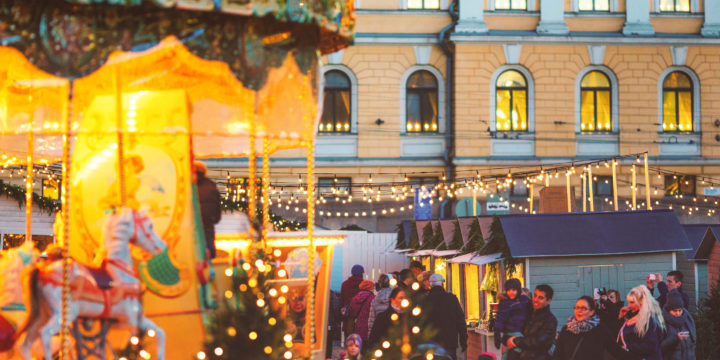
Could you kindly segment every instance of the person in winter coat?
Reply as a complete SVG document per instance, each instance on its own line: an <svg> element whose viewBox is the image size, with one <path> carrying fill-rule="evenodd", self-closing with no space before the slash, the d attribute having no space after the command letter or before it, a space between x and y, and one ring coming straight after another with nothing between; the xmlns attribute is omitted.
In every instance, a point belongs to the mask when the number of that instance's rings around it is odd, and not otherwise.
<svg viewBox="0 0 720 360"><path fill-rule="evenodd" d="M623 322L616 338L616 344L608 348L611 354L618 359L638 360L642 359L649 360L662 360L660 345L665 327L660 307L646 286L637 286L630 291L626 298L628 305L620 310L620 316Z"/></svg>
<svg viewBox="0 0 720 360"><path fill-rule="evenodd" d="M222 214L221 209L220 194L216 184L207 177L207 167L203 162L195 161L194 165L200 210L207 250L211 259L216 257L215 236L215 225L221 220Z"/></svg>
<svg viewBox="0 0 720 360"><path fill-rule="evenodd" d="M372 329L375 319L377 315L384 311L389 307L390 301L390 293L392 292L392 288L390 287L389 276L386 274L382 274L378 280L378 291L376 295L371 304L371 306L368 321L368 329Z"/></svg>
<svg viewBox="0 0 720 360"><path fill-rule="evenodd" d="M351 272L351 276L343 282L341 286L340 301L340 307L343 308L348 304L359 291L359 284L363 281L364 269L361 265L357 264L352 267Z"/></svg>
<svg viewBox="0 0 720 360"><path fill-rule="evenodd" d="M505 345L511 350L517 347L521 349L520 353L511 352L509 358L512 360L518 359L527 360L546 360L550 358L549 351L553 344L555 339L557 327L557 320L550 310L550 306L554 292L550 285L542 284L536 287L532 301L533 311L522 331L523 336L519 337L513 336L506 340Z"/></svg>
<svg viewBox="0 0 720 360"><path fill-rule="evenodd" d="M349 325L346 329L346 333L357 333L365 341L367 341L369 333L368 321L371 304L376 295L373 293L374 283L369 280L365 280L360 283L359 288L360 290L351 301L349 309Z"/></svg>
<svg viewBox="0 0 720 360"><path fill-rule="evenodd" d="M674 289L668 293L667 298L666 305L663 312L663 316L667 327L666 335L661 344L662 356L663 360L694 360L696 357L695 353L696 335L696 329L693 317L687 310L683 308L683 300L680 292Z"/></svg>
<svg viewBox="0 0 720 360"><path fill-rule="evenodd" d="M390 328L393 322L392 317L396 314L401 317L407 310L402 305L403 300L406 300L406 295L404 289L400 287L396 287L391 291L390 298L390 305L388 309L379 314L376 318L370 333L366 346L367 349L372 349L379 346L380 342L387 337Z"/></svg>
<svg viewBox="0 0 720 360"><path fill-rule="evenodd" d="M600 319L596 313L596 304L590 296L582 296L577 301L574 310L574 315L570 316L567 322L563 327L558 337L555 350L553 356L553 360L600 360L604 359L605 346L606 338L605 333L600 326Z"/></svg>
<svg viewBox="0 0 720 360"><path fill-rule="evenodd" d="M361 360L362 358L361 351L362 353L362 345L363 341L359 334L351 334L346 338L345 343L345 350L339 354L338 360Z"/></svg>
<svg viewBox="0 0 720 360"><path fill-rule="evenodd" d="M531 300L526 296L521 294L522 287L519 279L509 279L504 283L505 297L498 303L498 311L495 322L495 335L494 339L496 348L500 348L501 343L508 338L512 336L522 336L521 332L527 319L532 311ZM503 353L503 359L507 359L507 355ZM514 351L518 352L521 350L517 349Z"/></svg>
<svg viewBox="0 0 720 360"><path fill-rule="evenodd" d="M439 274L433 274L430 278L430 282L431 288L424 300L424 308L428 313L427 318L428 324L437 330L433 340L444 348L453 359L457 359L457 348L459 343L462 352L465 352L467 348L467 329L465 321L465 314L457 298L454 294L446 292L443 286L445 279Z"/></svg>
<svg viewBox="0 0 720 360"><path fill-rule="evenodd" d="M667 295L671 290L676 289L681 295L684 309L689 307L689 296L683 292L682 287L684 276L682 272L677 270L674 270L667 273L666 281L663 281L662 274L648 274L646 278L646 285L653 296L655 288L656 286L660 294L656 299L662 309L666 305Z"/></svg>

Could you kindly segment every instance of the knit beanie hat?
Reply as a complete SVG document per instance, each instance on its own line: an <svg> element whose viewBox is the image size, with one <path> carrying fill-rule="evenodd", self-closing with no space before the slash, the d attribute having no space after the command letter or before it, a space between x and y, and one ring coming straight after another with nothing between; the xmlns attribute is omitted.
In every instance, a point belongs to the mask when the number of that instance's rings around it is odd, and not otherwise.
<svg viewBox="0 0 720 360"><path fill-rule="evenodd" d="M519 294L521 291L521 284L519 280L514 278L510 278L512 279L508 279L504 284L504 288L506 292L509 289L514 289L518 291Z"/></svg>
<svg viewBox="0 0 720 360"><path fill-rule="evenodd" d="M361 349L362 349L362 339L359 334L354 333L350 335L345 339L346 347L349 342L351 342L353 343Z"/></svg>
<svg viewBox="0 0 720 360"><path fill-rule="evenodd" d="M375 285L373 281L369 280L364 280L359 284L358 288L361 290L364 290L371 291L374 289Z"/></svg>
<svg viewBox="0 0 720 360"><path fill-rule="evenodd" d="M681 295L677 289L672 289L667 295L667 300L665 305L665 309L669 311L671 310L684 308L683 307L683 300Z"/></svg>
<svg viewBox="0 0 720 360"><path fill-rule="evenodd" d="M364 274L364 269L361 265L357 265L357 264L353 266L351 270L351 274L354 276L360 276Z"/></svg>

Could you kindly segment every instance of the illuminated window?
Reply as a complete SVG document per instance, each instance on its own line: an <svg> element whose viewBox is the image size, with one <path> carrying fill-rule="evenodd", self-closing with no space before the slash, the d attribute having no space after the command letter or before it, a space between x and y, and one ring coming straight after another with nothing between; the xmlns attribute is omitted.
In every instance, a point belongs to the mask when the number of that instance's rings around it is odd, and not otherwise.
<svg viewBox="0 0 720 360"><path fill-rule="evenodd" d="M440 1L438 0L408 0L407 4L407 8L410 9L439 9L440 7Z"/></svg>
<svg viewBox="0 0 720 360"><path fill-rule="evenodd" d="M527 119L528 115L527 106L528 102L527 95L528 91L526 79L520 72L513 70L507 70L500 75L496 83L496 129L499 131L527 131L528 127Z"/></svg>
<svg viewBox="0 0 720 360"><path fill-rule="evenodd" d="M578 7L579 11L610 11L610 0L579 0Z"/></svg>
<svg viewBox="0 0 720 360"><path fill-rule="evenodd" d="M691 12L690 5L690 0L660 0L660 12Z"/></svg>
<svg viewBox="0 0 720 360"><path fill-rule="evenodd" d="M599 71L591 71L584 76L581 85L581 132L612 131L611 106L611 89L608 77L603 73Z"/></svg>
<svg viewBox="0 0 720 360"><path fill-rule="evenodd" d="M2 245L2 250L6 250L20 246L25 242L25 234L2 234L2 238L0 242ZM54 237L49 235L32 235L32 239L34 244L34 248L40 251L44 251L49 244L54 243Z"/></svg>
<svg viewBox="0 0 720 360"><path fill-rule="evenodd" d="M324 104L323 112L318 131L324 133L351 133L351 90L350 81L346 74L337 70L332 70L325 73Z"/></svg>
<svg viewBox="0 0 720 360"><path fill-rule="evenodd" d="M463 298L462 295L462 287L461 271L460 264L455 263L451 263L451 280L452 284L450 289L453 294L457 296L461 303Z"/></svg>
<svg viewBox="0 0 720 360"><path fill-rule="evenodd" d="M613 195L612 178L611 176L595 176L593 183L593 195L596 197L608 197Z"/></svg>
<svg viewBox="0 0 720 360"><path fill-rule="evenodd" d="M696 177L691 175L665 175L664 180L665 196L695 196L696 181Z"/></svg>
<svg viewBox="0 0 720 360"><path fill-rule="evenodd" d="M465 276L466 298L465 306L466 320L471 321L476 321L480 319L480 308L479 285L479 266L470 264L464 264Z"/></svg>
<svg viewBox="0 0 720 360"><path fill-rule="evenodd" d="M351 177L319 177L318 180L319 196L328 197L342 198L347 197L351 194Z"/></svg>
<svg viewBox="0 0 720 360"><path fill-rule="evenodd" d="M407 132L424 133L431 133L438 132L438 86L437 81L434 75L428 71L420 70L412 74L407 81L406 90L406 126Z"/></svg>
<svg viewBox="0 0 720 360"><path fill-rule="evenodd" d="M495 0L495 10L527 10L527 0Z"/></svg>
<svg viewBox="0 0 720 360"><path fill-rule="evenodd" d="M510 191L510 196L517 197L524 197L528 196L528 187L524 180L515 180L512 185Z"/></svg>
<svg viewBox="0 0 720 360"><path fill-rule="evenodd" d="M693 86L690 77L686 74L680 71L676 71L669 74L665 79L663 83L663 119L662 126L664 132L693 132Z"/></svg>

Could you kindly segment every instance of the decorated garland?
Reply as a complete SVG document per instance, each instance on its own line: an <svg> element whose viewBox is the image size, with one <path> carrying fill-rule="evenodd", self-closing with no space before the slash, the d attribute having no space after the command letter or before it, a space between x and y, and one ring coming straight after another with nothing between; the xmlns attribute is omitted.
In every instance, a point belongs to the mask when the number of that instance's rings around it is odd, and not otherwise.
<svg viewBox="0 0 720 360"><path fill-rule="evenodd" d="M10 198L16 201L21 208L25 204L26 198L26 191L24 186L15 185L7 183L0 179L0 195ZM41 212L45 212L51 215L59 211L60 209L60 201L56 200L33 193L33 204L37 204Z"/></svg>
<svg viewBox="0 0 720 360"><path fill-rule="evenodd" d="M292 220L288 220L270 211L269 215L269 219L278 231L297 231L307 227L307 222L303 222ZM246 212L248 208L248 201L227 199L221 199L221 206L222 210L231 212L238 211ZM262 221L262 208L258 208L255 221Z"/></svg>

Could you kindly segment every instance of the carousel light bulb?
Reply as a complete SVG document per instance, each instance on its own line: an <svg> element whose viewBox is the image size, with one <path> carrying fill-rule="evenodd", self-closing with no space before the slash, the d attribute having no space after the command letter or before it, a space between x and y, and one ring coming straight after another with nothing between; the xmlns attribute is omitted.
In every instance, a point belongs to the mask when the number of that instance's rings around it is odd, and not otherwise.
<svg viewBox="0 0 720 360"><path fill-rule="evenodd" d="M205 360L206 358L206 354L202 351L201 351L196 354L197 359L201 360Z"/></svg>
<svg viewBox="0 0 720 360"><path fill-rule="evenodd" d="M382 346L382 347L386 349L390 347L390 345L391 345L389 341L385 340L387 341L383 341Z"/></svg>
<svg viewBox="0 0 720 360"><path fill-rule="evenodd" d="M288 342L292 341L292 335L288 334L286 334L283 336L283 340L286 342Z"/></svg>
<svg viewBox="0 0 720 360"><path fill-rule="evenodd" d="M251 265L248 263L243 263L242 267L245 271L249 271L251 269Z"/></svg>
<svg viewBox="0 0 720 360"><path fill-rule="evenodd" d="M257 286L257 280L254 278L252 278L248 280L248 285L249 287L253 287Z"/></svg>
<svg viewBox="0 0 720 360"><path fill-rule="evenodd" d="M421 312L421 311L420 307L416 307L412 310L412 314L415 316L418 316Z"/></svg>
<svg viewBox="0 0 720 360"><path fill-rule="evenodd" d="M408 307L410 303L409 304L409 300L405 299L404 298L401 302L401 306L404 308Z"/></svg>
<svg viewBox="0 0 720 360"><path fill-rule="evenodd" d="M272 317L268 319L268 324L272 326L276 325L277 324L277 320L273 317Z"/></svg>
<svg viewBox="0 0 720 360"><path fill-rule="evenodd" d="M420 332L420 328L418 326L414 326L412 329L412 333L414 334L418 334Z"/></svg>
<svg viewBox="0 0 720 360"><path fill-rule="evenodd" d="M432 360L434 359L434 355L432 353L428 353L426 356L426 359L428 360Z"/></svg>
<svg viewBox="0 0 720 360"><path fill-rule="evenodd" d="M229 268L225 269L225 274L227 277L231 277L233 273L233 272L232 268Z"/></svg>
<svg viewBox="0 0 720 360"><path fill-rule="evenodd" d="M155 337L156 335L156 334L155 330L151 329L150 328L147 332L147 335L150 337Z"/></svg>
<svg viewBox="0 0 720 360"><path fill-rule="evenodd" d="M266 346L265 348L264 346L264 352L267 354L271 354L272 352L272 348L270 346Z"/></svg>
<svg viewBox="0 0 720 360"><path fill-rule="evenodd" d="M289 289L287 285L282 285L280 289L280 290L282 293L286 293L290 290Z"/></svg>
<svg viewBox="0 0 720 360"><path fill-rule="evenodd" d="M236 336L237 332L235 328L233 327L228 327L227 330L227 334L232 337Z"/></svg>
<svg viewBox="0 0 720 360"><path fill-rule="evenodd" d="M228 290L227 289L224 293L224 296L228 299L232 298L233 294L232 291Z"/></svg>
<svg viewBox="0 0 720 360"><path fill-rule="evenodd" d="M292 357L292 353L290 351L286 351L283 356L284 356L285 359L291 359Z"/></svg>
<svg viewBox="0 0 720 360"><path fill-rule="evenodd" d="M251 331L248 335L249 339L252 340L256 340L258 336L258 335L255 331Z"/></svg>
<svg viewBox="0 0 720 360"><path fill-rule="evenodd" d="M381 357L383 354L382 350L379 349L375 351L374 354L377 357Z"/></svg>
<svg viewBox="0 0 720 360"><path fill-rule="evenodd" d="M278 303L281 304L281 305L286 303L286 298L284 296L280 296L278 299Z"/></svg>
<svg viewBox="0 0 720 360"><path fill-rule="evenodd" d="M257 306L260 307L264 307L265 305L265 301L262 299L258 299L256 302Z"/></svg>
<svg viewBox="0 0 720 360"><path fill-rule="evenodd" d="M389 283L391 287L395 287L397 284L397 280L395 278L391 278L393 279L390 279ZM363 216L365 216L365 213L363 213Z"/></svg>
<svg viewBox="0 0 720 360"><path fill-rule="evenodd" d="M416 291L418 290L420 286L419 283L415 282L414 282L411 287L412 287L413 290Z"/></svg>
<svg viewBox="0 0 720 360"><path fill-rule="evenodd" d="M222 348L220 347L216 347L214 350L215 355L220 356L222 356L224 352Z"/></svg>
<svg viewBox="0 0 720 360"><path fill-rule="evenodd" d="M397 313L393 313L391 316L391 320L393 321L397 321L398 319L398 315Z"/></svg>
<svg viewBox="0 0 720 360"><path fill-rule="evenodd" d="M276 249L273 251L273 255L277 257L281 256L282 252L281 253L280 249Z"/></svg>
<svg viewBox="0 0 720 360"><path fill-rule="evenodd" d="M130 341L132 345L138 345L139 343L139 338L135 336L134 336L130 338Z"/></svg>

